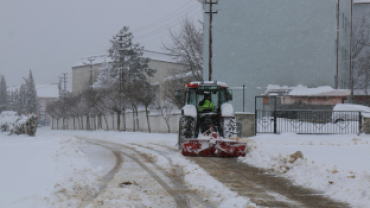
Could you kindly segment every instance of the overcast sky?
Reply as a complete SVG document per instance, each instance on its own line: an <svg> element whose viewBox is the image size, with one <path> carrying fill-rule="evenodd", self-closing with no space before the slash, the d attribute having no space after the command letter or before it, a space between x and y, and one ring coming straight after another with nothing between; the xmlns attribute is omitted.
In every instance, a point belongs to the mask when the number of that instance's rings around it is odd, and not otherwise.
<svg viewBox="0 0 370 208"><path fill-rule="evenodd" d="M135 37L133 42L138 42L149 50L161 51L162 42L169 42L168 27L178 31L180 20L187 16L195 21L202 20L202 5L196 0L92 0L0 0L0 74L4 75L7 82L8 87L20 85L23 81L22 77L27 77L30 68L37 84L58 83L58 76L67 71L69 79L68 87L71 91L71 68L83 56L104 54L109 47L109 39L114 35L124 26L129 26Z"/></svg>

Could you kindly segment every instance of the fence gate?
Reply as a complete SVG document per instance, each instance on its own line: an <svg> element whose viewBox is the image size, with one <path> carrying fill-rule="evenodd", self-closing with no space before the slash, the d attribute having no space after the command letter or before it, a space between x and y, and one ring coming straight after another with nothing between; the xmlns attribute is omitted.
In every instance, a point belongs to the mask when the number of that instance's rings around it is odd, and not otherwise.
<svg viewBox="0 0 370 208"><path fill-rule="evenodd" d="M345 134L350 133L357 134L361 132L362 120L361 112L353 111L333 111L331 106L325 106L323 107L303 105L301 103L290 105L284 105L284 103L279 96L256 96L255 101L255 133L273 133L292 132L302 134Z"/></svg>

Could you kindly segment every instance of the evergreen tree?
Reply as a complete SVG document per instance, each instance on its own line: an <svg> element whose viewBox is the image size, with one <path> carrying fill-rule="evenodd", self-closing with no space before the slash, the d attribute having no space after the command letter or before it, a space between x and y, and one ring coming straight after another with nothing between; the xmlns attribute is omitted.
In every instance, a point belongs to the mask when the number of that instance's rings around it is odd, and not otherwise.
<svg viewBox="0 0 370 208"><path fill-rule="evenodd" d="M95 84L94 83L94 87L98 88L102 87L103 88L112 87L113 84L122 81L123 82L127 82L135 79L146 80L145 74L149 76L154 76L156 70L148 68L149 59L143 57L143 49L138 43L133 45L133 34L129 32L129 28L125 26L117 35L110 40L111 44L112 44L108 51L112 62L108 68L107 63L103 66Z"/></svg>
<svg viewBox="0 0 370 208"><path fill-rule="evenodd" d="M20 89L19 87L18 98L16 101L16 104L17 110L16 110L19 115L25 114L26 113L25 108L26 92L26 88L25 84L21 84Z"/></svg>
<svg viewBox="0 0 370 208"><path fill-rule="evenodd" d="M30 69L29 76L26 80L25 78L25 113L28 114L37 113L38 109L38 101L37 92L35 86L34 80L32 75L32 71Z"/></svg>
<svg viewBox="0 0 370 208"><path fill-rule="evenodd" d="M12 111L14 111L13 107L14 103L14 93L13 89L10 93L10 91L7 91L7 110Z"/></svg>
<svg viewBox="0 0 370 208"><path fill-rule="evenodd" d="M13 100L11 110L14 111L18 112L20 100L19 102L19 98L20 99L19 95L19 91L20 90L16 89L12 92L13 96Z"/></svg>
<svg viewBox="0 0 370 208"><path fill-rule="evenodd" d="M2 75L0 79L0 112L4 111L5 109L6 111L7 105L7 88L6 84L5 77Z"/></svg>

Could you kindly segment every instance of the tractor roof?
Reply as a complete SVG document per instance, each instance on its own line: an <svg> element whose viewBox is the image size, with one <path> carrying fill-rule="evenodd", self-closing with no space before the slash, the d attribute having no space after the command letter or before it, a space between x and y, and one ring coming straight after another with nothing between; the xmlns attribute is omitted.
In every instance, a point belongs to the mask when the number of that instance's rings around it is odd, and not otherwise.
<svg viewBox="0 0 370 208"><path fill-rule="evenodd" d="M228 88L228 85L227 84L223 82L213 81L195 81L197 82L193 82L187 83L188 84L184 87L187 88L198 88L200 86L219 86L223 88Z"/></svg>

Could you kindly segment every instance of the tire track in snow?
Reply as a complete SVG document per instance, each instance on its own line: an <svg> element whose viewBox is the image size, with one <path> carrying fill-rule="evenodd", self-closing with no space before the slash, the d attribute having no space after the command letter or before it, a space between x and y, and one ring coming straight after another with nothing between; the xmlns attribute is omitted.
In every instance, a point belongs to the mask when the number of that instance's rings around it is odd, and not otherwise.
<svg viewBox="0 0 370 208"><path fill-rule="evenodd" d="M144 170L154 179L159 183L174 200L178 208L186 208L188 207L186 203L187 202L182 199L183 190L182 192L178 190L173 189L155 173L147 166L136 157L135 158L135 154L139 155L149 163L153 165L158 171L162 170L163 169L154 163L156 162L153 161L146 155L137 151L130 147L122 144L108 142L94 139L92 140L85 138L84 137L85 140L94 141L94 143L98 145L104 146L108 148L114 149L115 151L119 151L120 153L121 154L131 159L136 163ZM134 152L135 153L131 155L113 146L113 148L111 145L119 146L122 148L130 150ZM100 142L98 143L100 144L96 143L95 142Z"/></svg>
<svg viewBox="0 0 370 208"><path fill-rule="evenodd" d="M84 207L88 206L90 202L97 198L101 192L105 189L106 189L107 185L117 173L118 173L122 166L123 161L124 161L121 155L118 151L113 150L113 149L106 146L101 145L93 142L87 141L88 144L94 145L101 146L111 151L114 155L116 159L116 162L114 167L105 175L100 179L99 190L95 195L88 200L82 203L80 207ZM81 137L77 137L76 138L85 140L89 140L88 139Z"/></svg>
<svg viewBox="0 0 370 208"><path fill-rule="evenodd" d="M189 190L186 194L187 194L190 196L205 207L209 208L216 207L210 203L205 201L193 191L192 191L188 189L190 188L186 187L184 180L183 181L184 172L182 168L178 166L175 167L172 163L170 163L171 167L172 175L175 175L175 177L173 177L169 177L170 180L178 187L183 190ZM169 156L165 155L169 152L160 151L162 150L157 150L153 148L135 144L132 145L140 146L139 147L154 151L158 153L162 156L166 158L168 161L172 161L172 160ZM164 170L162 170L163 174L166 175L171 175L171 174ZM179 178L177 179L174 178L176 177L176 178Z"/></svg>

